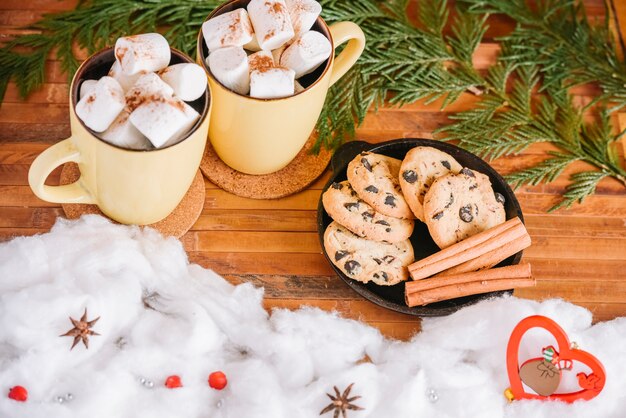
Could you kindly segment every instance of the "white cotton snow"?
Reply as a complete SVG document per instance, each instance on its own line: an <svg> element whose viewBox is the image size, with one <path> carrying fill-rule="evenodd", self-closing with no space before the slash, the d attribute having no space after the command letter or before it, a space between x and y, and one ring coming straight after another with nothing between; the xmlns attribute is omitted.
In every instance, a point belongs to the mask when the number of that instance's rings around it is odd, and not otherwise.
<svg viewBox="0 0 626 418"><path fill-rule="evenodd" d="M485 301L443 318L423 319L421 332L408 342L386 340L374 327L308 307L297 311L275 310L270 316L262 307L262 291L248 284L233 286L211 271L189 263L180 241L164 238L152 229L115 225L100 217L86 216L77 221L59 220L49 234L15 239L0 246L0 417L75 417L314 418L330 401L326 394L354 383L351 396L363 396L354 402L366 410L348 412L349 418L470 417L622 417L626 415L626 317L591 326L591 312L558 299L540 303L511 297ZM555 320L581 348L601 359L608 373L604 391L592 401L569 404L557 402L519 401L508 404L502 393L508 386L504 355L510 333L520 319L539 313ZM68 317L79 318L87 307L89 319L101 317L92 329L101 335L91 337L88 351L80 344L70 351L72 337L58 337L72 327ZM542 346L552 343L548 336L532 332L523 341L523 355L537 357ZM208 374L221 369L227 376L229 385L221 392L207 386ZM7 398L8 389L19 384L29 389L29 400L22 404ZM164 388L166 376L179 374L184 387L176 389ZM73 400L59 404L56 397L72 393ZM428 400L428 391L435 391L439 399L435 403ZM154 382L153 389L142 385L140 379Z"/></svg>

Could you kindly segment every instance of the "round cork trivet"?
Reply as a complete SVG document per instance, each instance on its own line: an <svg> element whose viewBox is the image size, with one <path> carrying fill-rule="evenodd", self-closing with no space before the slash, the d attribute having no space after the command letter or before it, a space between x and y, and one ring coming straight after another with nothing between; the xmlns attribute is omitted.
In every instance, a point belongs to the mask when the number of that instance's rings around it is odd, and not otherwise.
<svg viewBox="0 0 626 418"><path fill-rule="evenodd" d="M253 175L242 173L226 165L219 157L208 140L203 158L200 165L200 169L209 180L224 190L239 196L256 199L272 199L284 197L301 191L319 177L324 171L330 160L332 153L324 148L316 155L310 152L315 142L313 135L305 144L303 148L290 164L276 172L264 175Z"/></svg>
<svg viewBox="0 0 626 418"><path fill-rule="evenodd" d="M179 238L187 232L192 227L199 217L203 209L205 197L205 185L202 175L199 170L195 176L189 189L179 204L172 213L161 221L148 225L146 225L159 231L163 236L173 236ZM96 214L105 216L96 205L86 204L62 204L62 207L68 219L76 219L85 214ZM60 177L60 185L68 184L77 180L80 176L80 172L77 164L73 163L64 164Z"/></svg>

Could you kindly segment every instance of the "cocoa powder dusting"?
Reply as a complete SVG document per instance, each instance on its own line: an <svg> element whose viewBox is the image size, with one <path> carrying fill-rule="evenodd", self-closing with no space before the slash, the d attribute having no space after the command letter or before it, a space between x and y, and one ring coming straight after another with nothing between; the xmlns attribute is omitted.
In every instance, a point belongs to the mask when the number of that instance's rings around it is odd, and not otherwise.
<svg viewBox="0 0 626 418"><path fill-rule="evenodd" d="M145 95L139 90L132 90L127 93L126 97L126 105L130 112L134 111L137 108L143 104L149 102L166 102L166 98L159 94Z"/></svg>
<svg viewBox="0 0 626 418"><path fill-rule="evenodd" d="M179 110L184 113L185 109L185 103L181 100L169 100L168 103Z"/></svg>
<svg viewBox="0 0 626 418"><path fill-rule="evenodd" d="M273 37L275 34L275 30L273 29L269 31L268 31L264 37L265 42L266 41Z"/></svg>
<svg viewBox="0 0 626 418"><path fill-rule="evenodd" d="M276 2L271 6L271 12L275 13L276 14L282 13L284 10L283 4Z"/></svg>
<svg viewBox="0 0 626 418"><path fill-rule="evenodd" d="M143 94L138 90L132 89L127 93L125 98L127 106L131 112L135 110L135 109L145 101L145 98Z"/></svg>
<svg viewBox="0 0 626 418"><path fill-rule="evenodd" d="M233 20L231 24L229 25L229 29L231 32L235 32L240 22L241 21L239 16L236 16Z"/></svg>
<svg viewBox="0 0 626 418"><path fill-rule="evenodd" d="M274 67L274 63L272 58L268 56L258 55L251 59L249 64L251 72L255 70L263 73L270 69Z"/></svg>

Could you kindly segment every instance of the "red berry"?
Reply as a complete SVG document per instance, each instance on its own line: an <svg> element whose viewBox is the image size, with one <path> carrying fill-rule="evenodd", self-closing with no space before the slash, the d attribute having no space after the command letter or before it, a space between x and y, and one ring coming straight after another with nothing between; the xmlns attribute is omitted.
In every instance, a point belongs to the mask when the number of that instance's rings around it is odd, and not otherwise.
<svg viewBox="0 0 626 418"><path fill-rule="evenodd" d="M211 373L209 376L208 382L210 387L217 390L221 390L225 388L227 385L227 380L226 376L223 372L219 371L218 371Z"/></svg>
<svg viewBox="0 0 626 418"><path fill-rule="evenodd" d="M21 402L25 402L28 398L28 394L27 389L21 386L15 386L10 389L8 396L11 399Z"/></svg>
<svg viewBox="0 0 626 418"><path fill-rule="evenodd" d="M172 375L166 378L165 385L166 387L171 389L176 388L183 387L180 377L176 375Z"/></svg>

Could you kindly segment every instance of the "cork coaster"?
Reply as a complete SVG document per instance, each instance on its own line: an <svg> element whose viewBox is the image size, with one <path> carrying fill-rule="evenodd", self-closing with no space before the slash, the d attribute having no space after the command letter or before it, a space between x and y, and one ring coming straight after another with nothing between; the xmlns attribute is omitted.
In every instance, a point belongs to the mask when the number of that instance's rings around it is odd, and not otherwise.
<svg viewBox="0 0 626 418"><path fill-rule="evenodd" d="M301 191L319 177L324 172L333 153L323 148L318 155L309 153L315 142L315 137L311 136L303 148L290 164L277 172L264 175L251 175L242 173L229 167L220 159L208 140L203 158L200 165L200 169L209 180L221 188L229 192L242 197L257 199L272 199L284 197Z"/></svg>
<svg viewBox="0 0 626 418"><path fill-rule="evenodd" d="M201 213L204 205L205 195L205 187L204 180L199 170L195 176L189 189L179 204L169 216L160 221L146 226L151 227L159 231L163 236L173 236L179 238L183 235L195 224ZM99 209L96 205L84 204L61 204L67 218L72 219L76 219L85 214L96 214L107 217ZM70 184L79 178L80 174L78 167L75 163L69 163L64 165L60 177L60 185Z"/></svg>

